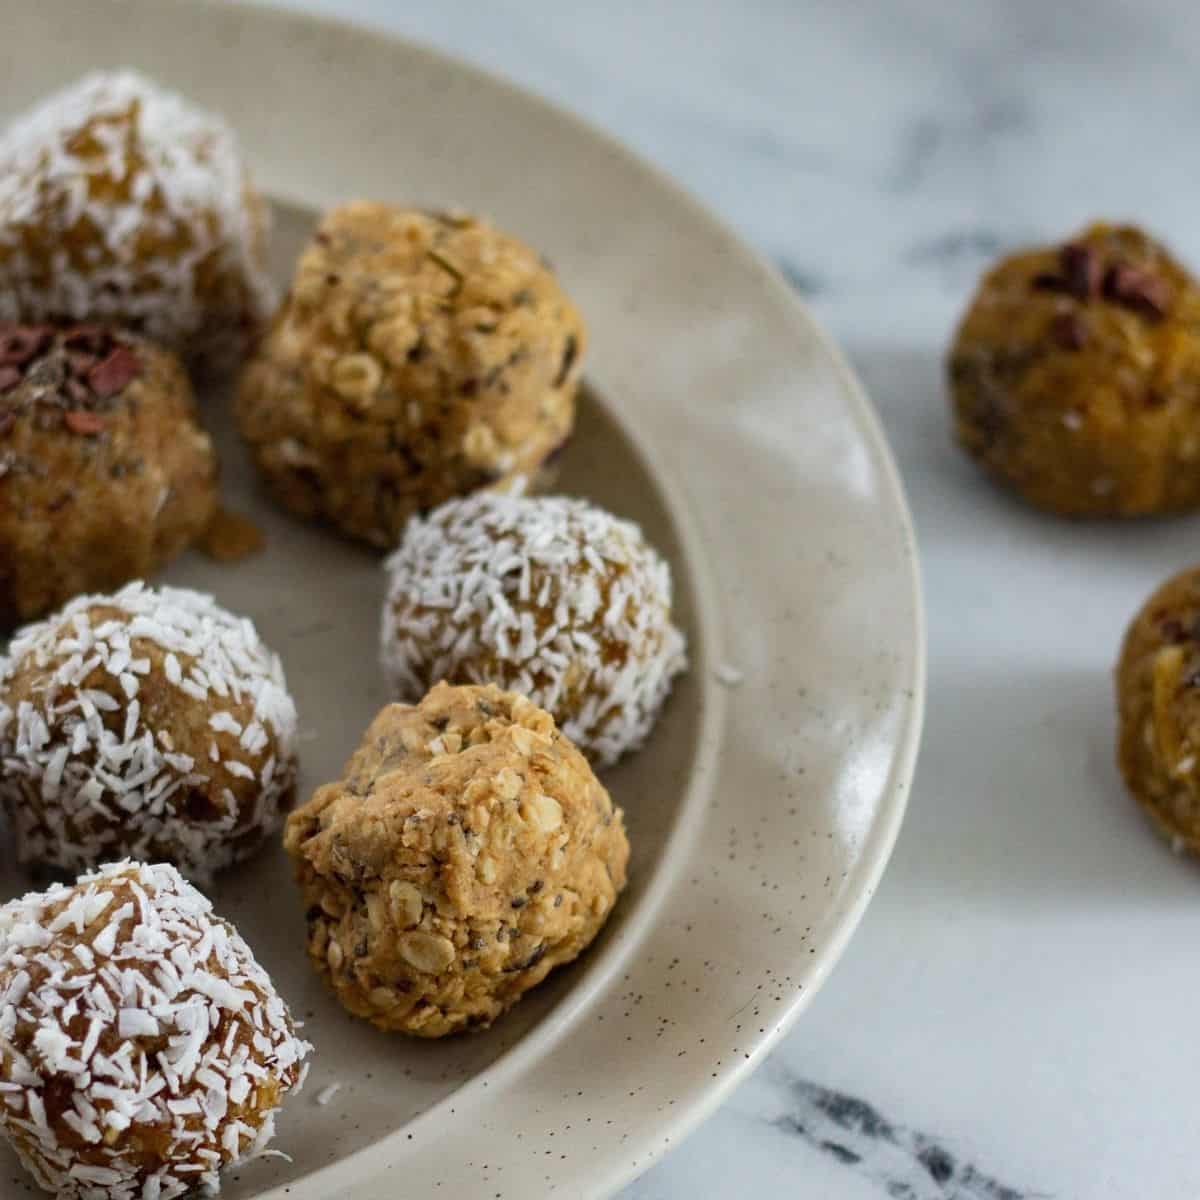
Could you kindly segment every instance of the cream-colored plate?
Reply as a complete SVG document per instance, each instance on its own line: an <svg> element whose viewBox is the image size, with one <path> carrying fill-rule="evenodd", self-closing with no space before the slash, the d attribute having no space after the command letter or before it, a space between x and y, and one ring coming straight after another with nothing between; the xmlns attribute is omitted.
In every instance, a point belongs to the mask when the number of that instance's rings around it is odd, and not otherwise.
<svg viewBox="0 0 1200 1200"><path fill-rule="evenodd" d="M6 71L0 81L0 106L6 114L93 66L133 64L233 120L260 182L280 203L275 255L281 279L317 209L355 195L481 210L547 251L591 327L590 386L561 485L638 520L672 562L694 663L646 748L606 778L627 813L634 850L631 885L598 945L485 1034L431 1045L386 1036L344 1015L311 974L302 951L302 914L281 849L273 848L213 889L218 910L236 920L300 1015L317 1050L310 1086L283 1112L277 1146L293 1159L254 1162L227 1179L228 1195L314 1198L594 1196L610 1192L679 1140L765 1053L828 974L875 888L902 819L922 712L923 639L913 538L897 476L873 416L851 372L775 274L665 178L580 122L507 85L428 51L344 27L266 11L149 0L23 0L5 4ZM210 396L205 415L220 437L232 501L258 517L270 540L265 556L228 568L191 557L168 574L251 616L284 658L305 727L304 788L333 777L384 696L376 665L376 626L384 579L370 554L276 513L261 499L230 429L225 397ZM2 896L26 890L27 878L11 868L0 870ZM19 1169L0 1152L4 1195ZM334 1080L343 1086L326 1108L314 1096Z"/></svg>

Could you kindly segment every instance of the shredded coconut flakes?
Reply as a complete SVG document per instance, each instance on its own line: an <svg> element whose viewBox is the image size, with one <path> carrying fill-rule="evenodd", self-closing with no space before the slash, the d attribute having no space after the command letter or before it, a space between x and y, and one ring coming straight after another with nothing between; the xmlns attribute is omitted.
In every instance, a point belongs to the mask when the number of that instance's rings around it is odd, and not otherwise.
<svg viewBox="0 0 1200 1200"><path fill-rule="evenodd" d="M259 256L260 233L246 199L247 180L235 137L228 124L130 70L92 73L46 99L13 121L0 136L0 309L0 319L59 317L135 321L150 338L193 352L198 335L237 340L240 302L254 321L263 317L273 306L274 290ZM227 277L245 296L203 296L197 287L203 277ZM64 244L48 256L42 247L80 229L87 231L86 253L69 253ZM148 237L164 248L147 258ZM216 298L230 311L206 312ZM211 328L214 315L226 328Z"/></svg>
<svg viewBox="0 0 1200 1200"><path fill-rule="evenodd" d="M714 676L719 684L732 689L741 686L745 679L744 673L738 668L729 663L721 663L714 669Z"/></svg>
<svg viewBox="0 0 1200 1200"><path fill-rule="evenodd" d="M180 588L151 589L136 581L112 596L78 596L56 616L18 631L0 668L0 795L13 817L21 858L79 870L113 851L144 859L170 855L187 874L203 880L254 847L254 832L266 834L278 826L282 805L295 783L296 711L278 658L263 645L251 623L220 608L209 596ZM212 730L198 740L198 758L169 747L173 739L154 729L137 696L130 698L121 679L137 665L149 672L151 650L157 650L163 663L155 690L175 694L181 711L205 705L202 721ZM188 814L185 799L194 793L212 798L222 771L241 795L221 787L223 811L202 820ZM16 699L12 687L36 672L36 686ZM232 739L229 757L223 758L215 733ZM253 714L245 728L233 710ZM100 671L108 690L92 685Z"/></svg>
<svg viewBox="0 0 1200 1200"><path fill-rule="evenodd" d="M198 1185L217 1190L219 1170L235 1162L262 1155L274 1132L275 1098L301 1085L311 1047L297 1036L286 1006L241 936L212 913L211 904L170 866L123 862L0 906L0 1122L41 1187L77 1200L173 1200ZM167 1139L152 1168L125 1153L131 1127L137 1136ZM268 1087L266 1107L243 1107L253 1090ZM53 939L32 947L25 930L54 930Z"/></svg>
<svg viewBox="0 0 1200 1200"><path fill-rule="evenodd" d="M671 621L672 582L668 565L645 541L638 527L582 500L555 497L525 498L483 492L441 505L426 518L411 520L398 550L389 558L390 589L383 616L382 652L385 669L396 692L413 701L440 678L469 683L492 682L525 695L555 716L565 733L600 764L609 764L644 740L676 675L686 667L685 640Z"/></svg>

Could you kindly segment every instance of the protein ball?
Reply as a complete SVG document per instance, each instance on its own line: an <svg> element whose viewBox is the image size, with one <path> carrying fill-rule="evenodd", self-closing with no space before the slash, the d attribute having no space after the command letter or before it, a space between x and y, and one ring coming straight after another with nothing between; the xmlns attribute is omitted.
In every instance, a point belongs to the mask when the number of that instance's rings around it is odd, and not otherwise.
<svg viewBox="0 0 1200 1200"><path fill-rule="evenodd" d="M183 368L172 354L135 335L94 325L76 325L57 330L45 325L0 324L0 629L43 614L82 592L106 590L158 570L206 531L217 505L217 466L210 438L196 423L192 391Z"/></svg>
<svg viewBox="0 0 1200 1200"><path fill-rule="evenodd" d="M340 781L326 785L288 819L284 842L294 861L308 911L308 955L347 1009L383 1028L431 1038L488 1025L556 967L580 955L604 925L625 882L629 849L621 815L585 760L547 714L525 698L490 687L456 687L441 683L416 706L390 705L377 715Z"/></svg>
<svg viewBox="0 0 1200 1200"><path fill-rule="evenodd" d="M184 354L196 365L221 368L240 358L275 301L265 264L268 210L249 182L234 135L225 122L129 70L92 73L16 118L0 136L0 317L16 320L101 319L136 329Z"/></svg>
<svg viewBox="0 0 1200 1200"><path fill-rule="evenodd" d="M580 316L541 257L523 243L474 218L394 209L383 204L356 202L329 212L299 260L291 289L241 382L237 419L264 476L281 503L303 517L325 519L350 535L390 550L411 514L479 488L518 489L532 485L570 434L585 336Z"/></svg>
<svg viewBox="0 0 1200 1200"><path fill-rule="evenodd" d="M40 1186L67 1200L171 1200L202 1186L216 1190L220 1170L261 1153L274 1136L274 1115L286 1094L301 1087L311 1047L299 1038L288 1009L241 936L212 912L210 903L170 866L122 862L41 893L31 893L0 908L0 1126Z"/></svg>
<svg viewBox="0 0 1200 1200"><path fill-rule="evenodd" d="M582 500L555 497L529 498L481 494L442 506L427 518L413 521L387 567L391 579L382 623L382 661L395 695L412 701L441 678L457 683L492 682L525 695L552 713L565 734L598 765L608 765L646 739L676 675L686 667L685 639L672 622L672 584L669 566L645 541L638 527Z"/></svg>
<svg viewBox="0 0 1200 1200"><path fill-rule="evenodd" d="M1129 791L1176 848L1200 854L1200 567L1190 569L1165 582L1146 602L1127 630L1116 672L1116 685L1119 716L1118 763Z"/></svg>
<svg viewBox="0 0 1200 1200"><path fill-rule="evenodd" d="M50 620L19 630L0 666L0 795L11 817L20 859L73 870L121 857L171 861L198 881L250 855L277 826L294 799L296 767L296 713L278 657L263 644L251 622L219 607L209 596L177 588L152 589L137 581L111 596L80 596Z"/></svg>
<svg viewBox="0 0 1200 1200"><path fill-rule="evenodd" d="M1191 275L1158 243L1137 228L1095 224L1064 245L1022 252L1000 261L984 278L958 331L948 366L959 442L989 473L1039 508L1070 516L1132 516L1189 509L1200 505L1200 293Z"/></svg>

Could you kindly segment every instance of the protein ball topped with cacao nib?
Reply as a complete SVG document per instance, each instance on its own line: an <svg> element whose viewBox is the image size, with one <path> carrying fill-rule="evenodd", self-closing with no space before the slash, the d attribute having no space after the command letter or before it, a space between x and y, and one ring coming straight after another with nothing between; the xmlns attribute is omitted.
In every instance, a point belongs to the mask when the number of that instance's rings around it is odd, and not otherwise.
<svg viewBox="0 0 1200 1200"><path fill-rule="evenodd" d="M555 968L576 958L600 932L625 884L629 850L622 815L586 761L545 711L521 696L488 687L438 685L416 706L393 704L379 712L339 780L323 787L288 819L284 842L295 863L307 910L309 958L349 1011L383 1028L429 1038L487 1026Z"/></svg>
<svg viewBox="0 0 1200 1200"><path fill-rule="evenodd" d="M391 685L400 699L414 700L441 678L454 683L494 683L525 695L551 713L564 732L595 763L607 766L645 740L677 675L686 668L685 639L672 620L671 569L635 525L582 500L559 497L515 497L482 493L441 506L427 517L412 521L387 565L390 581L382 622L382 662Z"/></svg>
<svg viewBox="0 0 1200 1200"><path fill-rule="evenodd" d="M311 1047L298 1036L288 1008L245 942L171 866L123 862L0 906L0 1127L40 1186L58 1196L80 1200L172 1200L198 1188L219 1190L219 1171L262 1153L274 1135L275 1114L286 1094L302 1086Z"/></svg>
<svg viewBox="0 0 1200 1200"><path fill-rule="evenodd" d="M291 289L241 381L237 412L241 429L269 486L286 507L302 516L328 521L349 535L390 550L411 515L478 488L518 489L539 483L544 469L571 433L585 334L579 314L544 261L529 246L475 218L398 209L379 203L354 202L328 213L299 260Z"/></svg>
<svg viewBox="0 0 1200 1200"><path fill-rule="evenodd" d="M1063 245L1018 253L1001 261L986 274L959 328L948 364L958 440L989 473L1039 508L1071 516L1132 516L1190 509L1200 505L1200 292L1192 275L1149 235L1133 227L1095 224Z"/></svg>
<svg viewBox="0 0 1200 1200"><path fill-rule="evenodd" d="M1200 855L1200 568L1190 568L1167 581L1148 598L1127 629L1115 675L1119 715L1118 762L1129 792L1176 848Z"/></svg>
<svg viewBox="0 0 1200 1200"><path fill-rule="evenodd" d="M12 821L19 859L74 870L121 857L173 862L198 881L248 856L276 829L294 797L296 766L296 712L278 657L265 646L251 622L219 607L209 596L182 589L152 589L137 581L113 595L78 597L52 618L19 631L0 663L0 796Z"/></svg>
<svg viewBox="0 0 1200 1200"><path fill-rule="evenodd" d="M265 262L268 210L250 183L233 133L226 123L133 71L96 72L43 100L0 132L0 317L17 320L102 320L137 329L204 367L224 368L239 360L275 301Z"/></svg>
<svg viewBox="0 0 1200 1200"><path fill-rule="evenodd" d="M209 436L197 425L192 390L185 372L176 357L137 335L88 323L63 327L0 323L0 629L40 615L82 592L111 588L159 569L205 532L217 505L217 464Z"/></svg>

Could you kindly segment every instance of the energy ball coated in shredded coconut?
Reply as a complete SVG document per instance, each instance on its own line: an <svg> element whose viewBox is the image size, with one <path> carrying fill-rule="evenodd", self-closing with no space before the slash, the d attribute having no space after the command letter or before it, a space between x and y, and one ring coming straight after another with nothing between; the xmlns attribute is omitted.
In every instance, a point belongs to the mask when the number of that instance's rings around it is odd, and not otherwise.
<svg viewBox="0 0 1200 1200"><path fill-rule="evenodd" d="M67 1200L172 1200L199 1187L218 1189L218 1172L262 1152L274 1135L274 1115L286 1094L301 1087L311 1047L298 1037L287 1007L244 940L172 866L122 862L0 906L0 1127L40 1186Z"/></svg>
<svg viewBox="0 0 1200 1200"><path fill-rule="evenodd" d="M277 826L294 798L296 714L278 657L263 644L252 623L217 606L211 597L183 589L151 589L137 581L111 596L80 596L52 618L18 631L0 668L0 796L13 822L19 858L74 870L121 857L170 861L198 880L250 855Z"/></svg>
<svg viewBox="0 0 1200 1200"><path fill-rule="evenodd" d="M104 319L137 330L181 352L198 365L221 368L240 358L273 303L274 292L264 269L268 210L249 182L233 133L224 122L130 70L92 73L13 120L0 136L0 317L16 320Z"/></svg>
<svg viewBox="0 0 1200 1200"><path fill-rule="evenodd" d="M1126 633L1115 675L1119 716L1118 763L1130 794L1175 847L1200 856L1200 570L1200 566L1185 571L1162 584L1144 604Z"/></svg>
<svg viewBox="0 0 1200 1200"><path fill-rule="evenodd" d="M211 522L217 501L217 465L211 441L196 422L192 391L183 367L173 354L134 334L90 324L63 327L0 323L0 630L42 615L80 593L114 588L158 570L202 534Z"/></svg>
<svg viewBox="0 0 1200 1200"><path fill-rule="evenodd" d="M307 911L309 956L347 1009L383 1028L430 1038L485 1027L555 968L578 957L604 925L625 883L629 849L621 815L585 760L545 712L523 697L495 688L439 684L416 706L392 704L377 715L339 781L324 786L288 819L284 844L295 861Z"/></svg>
<svg viewBox="0 0 1200 1200"><path fill-rule="evenodd" d="M515 490L544 482L545 470L570 436L585 340L582 319L545 262L524 243L471 217L397 209L380 203L354 202L328 213L299 260L291 289L240 382L237 412L240 427L267 482L283 505L302 516L328 521L349 535L391 550L410 515L480 488Z"/></svg>
<svg viewBox="0 0 1200 1200"><path fill-rule="evenodd" d="M553 715L565 734L598 765L608 765L646 739L676 675L686 667L684 637L671 621L672 587L669 565L646 543L638 527L584 501L559 497L525 498L483 494L445 504L425 518L412 521L388 565L390 587L383 614L382 659L388 677L398 697L413 701L439 679L460 683L491 683L524 694Z"/></svg>

